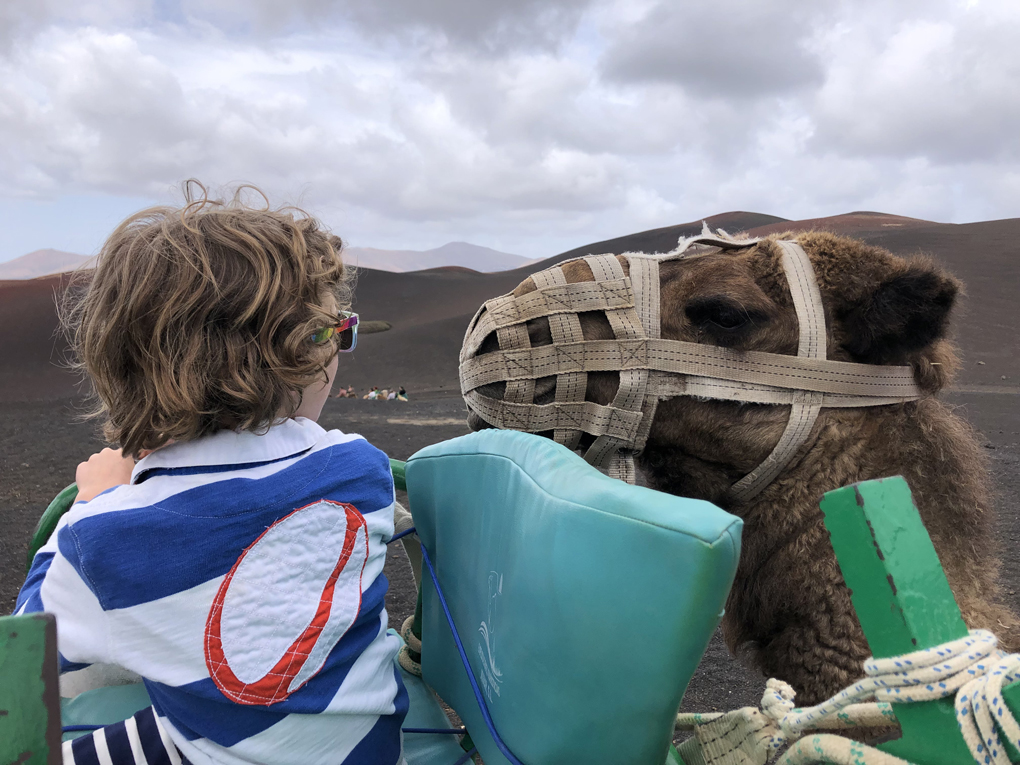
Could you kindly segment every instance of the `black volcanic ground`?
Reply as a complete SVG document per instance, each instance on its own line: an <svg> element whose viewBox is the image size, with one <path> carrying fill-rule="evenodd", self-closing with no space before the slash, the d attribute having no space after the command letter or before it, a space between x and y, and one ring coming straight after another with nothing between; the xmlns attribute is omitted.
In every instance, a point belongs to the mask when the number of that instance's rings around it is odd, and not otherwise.
<svg viewBox="0 0 1020 765"><path fill-rule="evenodd" d="M453 268L401 274L367 270L360 274L355 307L365 320L386 320L394 326L390 331L361 337L357 352L342 358L338 381L364 392L371 386L405 385L412 397L411 404L330 400L323 415L323 425L361 433L393 457L403 459L425 445L467 432L457 381L457 359L465 326L483 300L511 291L528 274L564 259L595 253L635 251L662 252L675 248L678 238L701 231L701 220L586 245L517 271L488 274ZM953 225L865 212L807 221L788 221L772 216L738 212L707 218L711 227L754 234L820 229L850 235L907 256L923 251L938 258L968 287L955 320L956 336L965 360L956 390L946 396L983 434L998 492L997 515L1005 555L1003 581L1013 606L1020 608L1020 515L1016 510L1020 494L1020 416L1017 406L1020 389L1020 320L1016 305L1020 288L1020 219ZM35 522L51 496L72 480L76 463L101 446L93 426L75 419L79 407L74 378L59 366L64 344L57 338L54 295L63 280L52 277L28 281L0 282L0 511L4 514L0 542L0 608L10 609L23 576L26 544ZM684 709L706 710L758 703L764 682L728 656L718 639L712 645L687 694ZM386 566L392 583L388 603L395 624L414 608L413 586L397 557Z"/></svg>

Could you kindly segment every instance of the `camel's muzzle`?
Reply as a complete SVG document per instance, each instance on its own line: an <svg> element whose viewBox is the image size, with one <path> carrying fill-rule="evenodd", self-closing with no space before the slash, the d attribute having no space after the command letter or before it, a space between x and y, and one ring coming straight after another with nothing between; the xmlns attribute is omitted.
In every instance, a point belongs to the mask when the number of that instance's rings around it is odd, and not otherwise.
<svg viewBox="0 0 1020 765"><path fill-rule="evenodd" d="M754 497L779 474L807 438L821 407L871 407L917 399L923 395L909 366L881 366L827 360L824 309L809 257L795 241L778 241L800 328L798 356L726 348L660 338L660 262L752 246L758 239L734 239L722 232L715 236L706 230L699 236L681 241L677 249L664 255L624 253L631 269L628 277L615 254L583 257L594 275L594 281L567 284L561 264L531 275L537 289L519 297L509 294L485 302L468 327L460 357L461 387L471 418L498 428L535 432L553 431L556 441L576 449L583 433L596 437L583 458L610 475L634 483L634 455L644 447L660 399L683 396L791 406L790 419L776 447L760 465L730 488L730 498L740 502ZM618 371L619 387L614 400L606 406L585 400L588 372ZM613 340L584 340L578 313L603 311L615 335ZM532 348L526 322L547 316L553 344ZM555 401L547 404L535 404L535 380L556 376ZM499 381L507 383L501 400L486 396L478 389ZM479 355L482 342L495 331L501 350Z"/></svg>

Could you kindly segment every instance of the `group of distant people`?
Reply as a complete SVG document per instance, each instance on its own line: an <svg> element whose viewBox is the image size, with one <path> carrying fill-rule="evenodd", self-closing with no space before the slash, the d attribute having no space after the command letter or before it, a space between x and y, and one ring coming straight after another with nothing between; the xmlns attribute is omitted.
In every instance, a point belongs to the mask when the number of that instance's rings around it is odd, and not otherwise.
<svg viewBox="0 0 1020 765"><path fill-rule="evenodd" d="M394 400L408 402L407 392L403 386L391 389L381 389L377 386L373 386L368 393L360 398L370 400ZM334 398L358 398L358 394L350 384L345 390L342 386L337 392L331 396Z"/></svg>
<svg viewBox="0 0 1020 765"><path fill-rule="evenodd" d="M397 389L380 389L376 386L373 386L367 395L362 397L363 399L374 400L389 400L408 401L407 393L405 389L402 385Z"/></svg>

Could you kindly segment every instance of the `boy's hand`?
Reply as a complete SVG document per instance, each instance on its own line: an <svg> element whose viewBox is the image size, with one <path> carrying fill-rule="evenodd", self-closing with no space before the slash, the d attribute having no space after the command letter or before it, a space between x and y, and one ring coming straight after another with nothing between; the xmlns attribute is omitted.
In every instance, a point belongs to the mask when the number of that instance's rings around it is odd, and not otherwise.
<svg viewBox="0 0 1020 765"><path fill-rule="evenodd" d="M79 464L76 471L76 480L78 488L78 495L76 501L88 501L105 491L115 486L129 483L135 463L132 458L123 456L120 449L105 448L101 452L94 454L85 462Z"/></svg>

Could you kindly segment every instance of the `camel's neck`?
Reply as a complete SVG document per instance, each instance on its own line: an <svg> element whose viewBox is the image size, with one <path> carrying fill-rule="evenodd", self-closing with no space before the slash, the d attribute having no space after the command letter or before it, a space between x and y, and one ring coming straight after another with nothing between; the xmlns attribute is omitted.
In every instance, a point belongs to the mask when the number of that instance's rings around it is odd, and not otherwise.
<svg viewBox="0 0 1020 765"><path fill-rule="evenodd" d="M756 543L773 548L805 526L821 520L817 505L823 493L851 483L901 474L907 481L926 526L936 543L962 544L987 531L989 496L985 461L972 429L938 400L930 399L906 405L842 411L830 409L821 416L803 455L752 503L732 509L758 530Z"/></svg>

